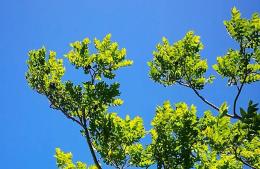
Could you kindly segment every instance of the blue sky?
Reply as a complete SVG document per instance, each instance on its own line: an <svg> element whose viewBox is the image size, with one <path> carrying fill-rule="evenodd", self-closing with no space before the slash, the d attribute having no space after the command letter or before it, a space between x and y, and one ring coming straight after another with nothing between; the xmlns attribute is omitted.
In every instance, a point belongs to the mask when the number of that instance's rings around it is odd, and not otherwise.
<svg viewBox="0 0 260 169"><path fill-rule="evenodd" d="M142 117L146 128L150 129L150 122L154 115L156 106L160 105L166 100L170 100L172 104L183 100L189 104L194 104L198 107L199 115L209 108L198 99L192 91L182 87L174 86L166 88L153 82L149 79L147 62L152 59L152 52L163 36L167 37L171 43L181 39L187 31L194 30L196 34L200 36L205 48L201 53L202 57L207 59L209 65L215 64L217 56L225 54L228 48L237 48L236 44L228 35L222 21L229 19L231 7L235 6L239 9L244 17L250 17L253 12L260 12L260 4L258 0L244 1L240 0L234 1L219 0L215 1L181 1L163 0L159 1L149 0L118 0L102 1L78 0L74 1L64 0L47 0L43 1L29 0L1 0L0 11L0 38L1 64L0 68L1 78L1 92L0 131L1 135L0 142L1 149L0 158L1 168L8 169L52 169L56 168L54 156L55 147L59 147L66 151L71 151L74 155L74 159L84 161L89 164L93 163L84 139L80 134L78 126L64 117L61 113L50 109L47 99L33 91L29 88L25 79L27 54L29 50L39 48L44 45L48 50L55 50L60 58L70 50L69 43L87 37L91 39L95 37L102 38L108 33L112 33L112 40L117 41L120 46L127 48L127 58L134 60L134 65L119 71L116 79L121 85L121 96L125 103L116 110L123 118L127 113L132 117L138 115ZM236 93L234 88L227 86L226 79L222 79L209 67L208 74L214 74L217 78L213 84L206 87L202 94L219 106L224 100L231 104ZM260 87L258 83L246 86L239 100L239 106L245 106L249 99L260 102L259 92ZM65 78L77 81L83 81L85 76L68 66ZM64 65L69 66L66 60Z"/></svg>

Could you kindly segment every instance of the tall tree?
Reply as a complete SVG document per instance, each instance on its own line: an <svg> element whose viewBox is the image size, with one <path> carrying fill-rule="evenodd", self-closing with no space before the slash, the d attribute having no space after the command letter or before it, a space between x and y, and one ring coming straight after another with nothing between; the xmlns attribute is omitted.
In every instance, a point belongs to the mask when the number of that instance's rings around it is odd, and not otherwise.
<svg viewBox="0 0 260 169"><path fill-rule="evenodd" d="M87 167L91 169L96 168L100 169L106 164L121 169L131 166L146 168L153 166L166 169L175 168L198 168L202 169L213 168L241 168L246 165L252 168L260 168L260 115L256 104L250 100L247 109L240 108L237 112L237 101L245 85L256 82L260 80L260 19L257 13L253 14L251 19L242 19L240 13L236 8L232 8L232 19L224 22L229 34L239 45L239 50L229 49L226 55L217 58L217 63L213 67L221 77L228 79L228 85L236 87L237 92L234 98L233 106L230 111L226 102L218 106L206 99L200 92L207 83L213 83L214 76L205 77L208 66L206 60L201 59L200 52L203 48L200 38L191 31L187 33L183 39L171 45L165 37L158 45L153 53L153 60L148 63L150 70L149 74L151 79L165 86L171 86L177 84L189 88L206 104L214 111L219 113L215 115L208 109L201 118L196 115L197 111L194 105L188 106L185 102L178 103L173 106L167 100L162 106L158 106L154 118L151 123L152 129L148 131L144 129L142 118L138 117L131 119L128 115L123 119L116 114L108 112L109 107L122 105L123 101L119 98L119 83L112 82L116 75L115 71L125 66L129 66L134 62L126 59L126 49L120 49L117 43L111 41L110 33L102 40L94 39L95 52L91 52L89 48L90 40L87 38L82 41L78 41L71 44L72 50L65 55L69 62L89 77L80 84L76 84L71 81L64 81L62 78L65 72L62 59L57 59L54 50L47 53L45 48L30 51L26 78L31 88L46 96L50 102L50 107L60 111L68 118L80 126L82 134L86 139L95 165ZM64 153L57 147L56 152L57 167L64 169L86 169L87 165L82 162L73 163L71 153ZM151 135L151 143L147 145L140 144L140 139L147 135ZM99 155L103 161L97 160Z"/></svg>

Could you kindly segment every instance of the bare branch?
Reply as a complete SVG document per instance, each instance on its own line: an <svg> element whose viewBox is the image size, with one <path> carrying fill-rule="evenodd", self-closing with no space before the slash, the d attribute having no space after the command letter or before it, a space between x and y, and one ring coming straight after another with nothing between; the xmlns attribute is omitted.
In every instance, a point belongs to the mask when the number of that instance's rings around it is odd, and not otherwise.
<svg viewBox="0 0 260 169"><path fill-rule="evenodd" d="M191 87L187 84L181 81L176 81L177 83L185 87L186 87L190 88Z"/></svg>
<svg viewBox="0 0 260 169"><path fill-rule="evenodd" d="M244 85L244 82L243 82L239 89L234 101L233 107L233 111L234 117L238 117L236 118L241 119L241 115L240 117L236 112L236 107L237 101L239 97L241 92Z"/></svg>
<svg viewBox="0 0 260 169"><path fill-rule="evenodd" d="M243 163L245 165L253 169L258 169L248 163L247 161L242 159L242 157L237 157L237 159Z"/></svg>
<svg viewBox="0 0 260 169"><path fill-rule="evenodd" d="M201 96L197 90L195 88L191 87L191 88L200 99L204 102L210 106L214 109L218 111L219 111L219 108L212 103L207 100L202 96Z"/></svg>

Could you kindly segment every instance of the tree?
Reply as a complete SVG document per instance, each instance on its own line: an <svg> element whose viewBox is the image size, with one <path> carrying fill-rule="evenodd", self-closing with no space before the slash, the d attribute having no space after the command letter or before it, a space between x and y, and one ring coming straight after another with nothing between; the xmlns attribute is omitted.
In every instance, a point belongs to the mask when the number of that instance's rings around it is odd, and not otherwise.
<svg viewBox="0 0 260 169"><path fill-rule="evenodd" d="M189 106L182 102L172 106L168 100L161 106L157 107L155 116L151 123L153 128L146 132L141 117L136 117L132 119L127 115L124 120L115 113L109 113L108 108L112 106L119 106L124 103L119 97L119 83L112 82L116 75L114 71L130 65L134 62L126 59L126 49L120 49L117 43L111 41L110 33L102 40L94 39L95 52L90 52L89 48L90 40L87 38L82 41L78 41L71 44L72 49L65 56L76 69L82 70L87 75L88 79L80 84L75 84L71 81L63 81L62 78L65 72L62 59L57 59L54 50L47 53L45 48L29 51L28 70L26 78L30 87L39 93L46 96L50 102L50 107L58 110L71 120L81 127L81 133L86 139L95 165L87 167L91 169L97 168L101 169L104 164L120 169L132 166L146 168L153 166L159 168L197 168L201 169L214 168L240 168L247 166L254 168L260 168L260 115L258 111L257 104L250 100L247 109L240 108L237 112L237 101L244 86L260 80L260 19L257 13L253 14L251 19L241 18L240 12L233 7L231 20L223 22L229 34L239 45L239 49L229 49L226 55L217 58L217 62L213 67L221 77L228 79L228 85L238 88L231 111L226 101L219 107L207 100L200 92L206 84L214 82L214 76L205 77L208 66L206 60L201 59L200 52L203 47L199 37L191 31L187 33L183 39L171 45L165 37L158 45L153 53L153 60L148 63L150 70L149 74L151 79L167 87L177 84L192 89L198 97L218 114L214 115L209 109L201 118L196 115L197 111L194 105ZM62 169L86 169L87 165L82 162L73 163L71 153L64 153L57 147L56 154L57 166ZM153 141L148 145L142 145L139 140L147 135L151 135ZM97 157L99 155L103 160L102 166Z"/></svg>

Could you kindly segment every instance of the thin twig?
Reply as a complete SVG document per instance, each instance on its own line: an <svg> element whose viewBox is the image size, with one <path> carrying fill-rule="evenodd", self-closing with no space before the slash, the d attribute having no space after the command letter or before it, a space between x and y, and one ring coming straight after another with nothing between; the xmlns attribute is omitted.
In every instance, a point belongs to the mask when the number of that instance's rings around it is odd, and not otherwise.
<svg viewBox="0 0 260 169"><path fill-rule="evenodd" d="M233 106L233 111L234 117L238 117L236 118L240 119L242 118L236 113L236 107L237 101L241 92L244 85L244 82L242 82L242 83L235 98Z"/></svg>
<svg viewBox="0 0 260 169"><path fill-rule="evenodd" d="M237 147L233 147L233 148L235 155L236 159L240 161L245 165L253 169L257 169L251 165L247 162L242 159L242 157L239 157L239 156L237 152Z"/></svg>
<svg viewBox="0 0 260 169"><path fill-rule="evenodd" d="M176 81L177 83L185 87L191 88L200 99L213 108L218 111L219 111L219 108L212 103L207 100L202 96L201 96L197 90L189 85L181 81ZM229 114L224 114L228 117L233 118L238 118Z"/></svg>
<svg viewBox="0 0 260 169"><path fill-rule="evenodd" d="M248 163L240 157L237 157L238 159L239 160L245 165L252 168L253 169L258 169L254 167Z"/></svg>
<svg viewBox="0 0 260 169"><path fill-rule="evenodd" d="M219 111L219 108L212 103L207 100L202 96L201 96L197 90L195 88L191 87L191 88L200 99L213 108L218 111Z"/></svg>

